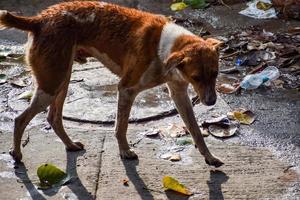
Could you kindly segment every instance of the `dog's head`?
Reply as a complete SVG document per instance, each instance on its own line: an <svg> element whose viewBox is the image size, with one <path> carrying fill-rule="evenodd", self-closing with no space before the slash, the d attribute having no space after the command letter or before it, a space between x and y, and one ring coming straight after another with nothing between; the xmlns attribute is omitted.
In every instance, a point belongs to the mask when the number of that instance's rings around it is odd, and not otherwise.
<svg viewBox="0 0 300 200"><path fill-rule="evenodd" d="M218 61L219 57L218 48L222 43L221 41L215 39L209 38L208 40L196 42L179 51L174 52L167 58L166 65L168 69L176 68L179 70L186 81L190 82L197 93L202 103L206 105L214 105L217 98L215 88L216 80L218 73Z"/></svg>

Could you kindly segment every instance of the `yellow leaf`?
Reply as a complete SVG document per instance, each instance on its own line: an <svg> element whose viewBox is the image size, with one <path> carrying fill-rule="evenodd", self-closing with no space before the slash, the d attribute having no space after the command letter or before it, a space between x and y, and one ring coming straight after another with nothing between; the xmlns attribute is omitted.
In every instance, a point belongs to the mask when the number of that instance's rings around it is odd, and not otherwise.
<svg viewBox="0 0 300 200"><path fill-rule="evenodd" d="M172 177L168 176L164 176L162 182L163 182L163 186L165 190L172 190L188 196L192 195L192 194L184 185L180 183L175 179Z"/></svg>
<svg viewBox="0 0 300 200"><path fill-rule="evenodd" d="M234 111L233 114L234 119L238 120L240 123L249 125L253 123L255 119L254 113L250 112L252 111L247 110L245 111Z"/></svg>
<svg viewBox="0 0 300 200"><path fill-rule="evenodd" d="M176 3L171 4L171 6L170 7L172 11L179 11L184 9L189 6L183 2L180 2Z"/></svg>
<svg viewBox="0 0 300 200"><path fill-rule="evenodd" d="M256 6L258 9L266 11L267 10L271 8L272 6L272 4L267 3L259 1Z"/></svg>

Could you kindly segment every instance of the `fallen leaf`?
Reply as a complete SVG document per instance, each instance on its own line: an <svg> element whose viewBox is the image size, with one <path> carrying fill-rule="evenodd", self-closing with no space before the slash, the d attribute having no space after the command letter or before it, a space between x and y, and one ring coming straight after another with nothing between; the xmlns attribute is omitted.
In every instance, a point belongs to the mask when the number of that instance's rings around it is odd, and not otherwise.
<svg viewBox="0 0 300 200"><path fill-rule="evenodd" d="M169 135L174 138L179 137L181 137L187 135L188 133L187 129L185 127L176 125L177 124L170 124L172 125L168 126L166 130Z"/></svg>
<svg viewBox="0 0 300 200"><path fill-rule="evenodd" d="M23 99L30 100L32 97L33 96L33 92L31 91L26 91L22 93L16 98L19 99Z"/></svg>
<svg viewBox="0 0 300 200"><path fill-rule="evenodd" d="M172 190L180 193L186 195L191 196L192 194L184 185L180 183L175 179L172 177L168 176L164 176L162 182L163 182L163 186L165 190Z"/></svg>
<svg viewBox="0 0 300 200"><path fill-rule="evenodd" d="M37 171L37 174L40 181L40 188L43 189L47 189L51 187L55 187L64 185L65 184L71 180L71 176L67 174L63 171L57 167L51 164L49 164L48 163L40 166Z"/></svg>
<svg viewBox="0 0 300 200"><path fill-rule="evenodd" d="M3 84L7 82L7 76L4 74L0 74L0 84Z"/></svg>
<svg viewBox="0 0 300 200"><path fill-rule="evenodd" d="M123 181L122 181L124 186L129 186L129 180L127 179L123 179Z"/></svg>
<svg viewBox="0 0 300 200"><path fill-rule="evenodd" d="M174 154L168 159L173 162L180 161L181 159L181 158L180 154Z"/></svg>
<svg viewBox="0 0 300 200"><path fill-rule="evenodd" d="M170 7L172 11L179 11L184 9L189 6L183 2L180 2L176 3L171 4L171 6Z"/></svg>
<svg viewBox="0 0 300 200"><path fill-rule="evenodd" d="M234 119L238 121L242 124L250 125L251 124L255 121L255 115L252 111L243 109L241 109L231 112L230 111L227 115L228 117Z"/></svg>
<svg viewBox="0 0 300 200"><path fill-rule="evenodd" d="M177 145L181 146L193 144L193 141L190 139L187 138L183 139L177 139L176 144Z"/></svg>

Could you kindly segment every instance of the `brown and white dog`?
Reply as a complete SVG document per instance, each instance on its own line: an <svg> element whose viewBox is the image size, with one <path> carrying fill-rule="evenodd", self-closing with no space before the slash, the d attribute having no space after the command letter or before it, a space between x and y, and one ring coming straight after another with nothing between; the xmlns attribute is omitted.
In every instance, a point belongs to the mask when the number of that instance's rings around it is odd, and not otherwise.
<svg viewBox="0 0 300 200"><path fill-rule="evenodd" d="M102 2L90 1L77 1L61 3L50 7L36 16L30 17L17 16L7 11L0 11L0 28L16 28L28 32L28 40L26 56L28 64L31 68L36 81L36 91L29 107L15 119L13 148L10 153L18 163L22 158L20 146L21 139L26 126L36 114L44 110L50 105L48 120L55 132L65 145L67 150L75 151L83 149L83 144L70 140L63 127L62 118L63 105L67 92L71 74L73 61L76 55L76 51L80 49L101 61L109 70L120 77L120 81L118 85L118 104L115 128L121 158L134 159L138 157L129 146L126 136L129 114L134 100L138 93L161 84L167 83L170 95L174 101L183 120L192 136L199 151L205 158L206 163L218 167L224 163L211 154L204 141L196 121L191 103L187 93L188 84L191 83L200 98L201 102L206 105L213 105L216 101L215 83L218 72L218 47L220 41L213 39L204 40L185 29L171 22L165 17Z"/></svg>

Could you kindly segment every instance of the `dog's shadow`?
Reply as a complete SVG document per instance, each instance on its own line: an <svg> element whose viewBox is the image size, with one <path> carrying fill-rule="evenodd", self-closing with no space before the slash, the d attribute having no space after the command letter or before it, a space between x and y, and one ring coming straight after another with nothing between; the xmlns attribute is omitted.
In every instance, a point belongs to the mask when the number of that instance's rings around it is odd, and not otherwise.
<svg viewBox="0 0 300 200"><path fill-rule="evenodd" d="M66 185L77 198L77 199L82 200L92 200L96 198L85 188L80 179L78 176L77 169L77 156L81 156L85 153L85 149L81 151L75 152L67 152L67 159L66 172L73 177L70 182L70 183ZM24 163L22 163L17 165L15 170L15 174L24 185L26 188L31 198L37 200L44 200L48 199L43 195L49 196L53 196L56 195L59 191L60 187L57 187L44 190L38 190L36 185L34 183L39 181L35 181L33 182L29 177L27 171L28 171Z"/></svg>
<svg viewBox="0 0 300 200"><path fill-rule="evenodd" d="M130 181L134 186L136 190L139 194L141 199L144 200L154 200L154 198L152 194L151 194L149 190L147 190L147 186L139 175L137 171L136 166L138 166L139 162L139 160L128 160L122 159L122 162L125 168L126 172L126 174L130 180Z"/></svg>
<svg viewBox="0 0 300 200"><path fill-rule="evenodd" d="M224 200L224 198L221 185L226 182L228 181L229 177L223 172L219 170L211 170L210 173L210 180L206 182L209 188L209 200L216 200L216 199L220 200Z"/></svg>

